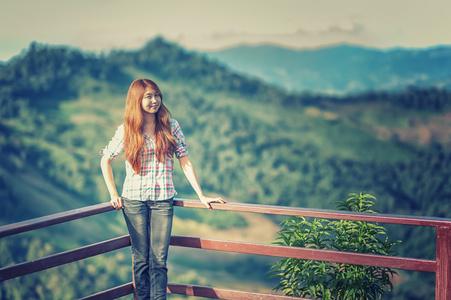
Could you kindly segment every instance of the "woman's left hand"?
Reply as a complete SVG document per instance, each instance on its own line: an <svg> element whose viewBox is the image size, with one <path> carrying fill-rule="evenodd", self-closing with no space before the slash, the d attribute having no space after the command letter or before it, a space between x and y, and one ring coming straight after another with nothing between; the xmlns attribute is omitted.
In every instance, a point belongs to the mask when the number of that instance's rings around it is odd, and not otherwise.
<svg viewBox="0 0 451 300"><path fill-rule="evenodd" d="M200 197L201 202L210 210L212 210L211 204L209 203L219 203L224 204L228 202L224 200L220 197L213 198L202 196L204 197Z"/></svg>

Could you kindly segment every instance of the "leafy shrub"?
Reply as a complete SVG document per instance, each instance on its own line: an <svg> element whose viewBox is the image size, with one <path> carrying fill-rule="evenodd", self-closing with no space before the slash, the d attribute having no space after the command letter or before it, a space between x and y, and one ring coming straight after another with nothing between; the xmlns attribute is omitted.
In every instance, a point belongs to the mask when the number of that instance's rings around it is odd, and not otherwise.
<svg viewBox="0 0 451 300"><path fill-rule="evenodd" d="M280 283L273 289L281 290L287 295L302 297L311 297L321 299L380 299L387 290L391 290L393 286L390 280L396 272L389 268L343 264L290 258L285 258L272 266L270 273L274 274L270 278L280 278ZM400 242L393 242L388 239L385 228L377 224L358 221L332 221L324 219L314 219L311 223L305 217L294 217L282 222L283 227L279 233L276 244L288 246L361 253L384 255L394 255L392 248ZM351 194L349 199L337 202L337 209L356 212L375 213L371 208L377 198L365 193Z"/></svg>

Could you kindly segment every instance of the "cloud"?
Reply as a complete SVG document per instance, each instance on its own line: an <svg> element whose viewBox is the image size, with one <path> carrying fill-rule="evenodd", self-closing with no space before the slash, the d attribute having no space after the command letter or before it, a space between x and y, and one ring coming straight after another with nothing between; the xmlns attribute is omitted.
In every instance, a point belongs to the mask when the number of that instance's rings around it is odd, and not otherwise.
<svg viewBox="0 0 451 300"><path fill-rule="evenodd" d="M297 28L295 31L287 32L272 33L230 30L224 31L217 31L210 33L198 38L197 48L201 49L207 45L215 45L216 48L226 47L230 45L245 44L278 44L293 48L298 48L311 47L343 42L356 43L366 43L371 37L371 33L366 29L364 24L349 21L338 24L332 24L324 29L315 29ZM181 43L193 44L193 40L197 38L186 34L182 38L177 40Z"/></svg>
<svg viewBox="0 0 451 300"><path fill-rule="evenodd" d="M316 31L299 28L292 32L278 33L262 33L258 32L238 31L224 31L218 32L218 31L208 34L208 38L214 40L229 39L233 38L240 39L244 39L249 38L253 39L270 40L281 38L317 37L320 36L341 36L345 35L354 36L363 35L365 32L365 27L363 24L350 22L352 23L349 26L348 24L332 25L325 30L318 30Z"/></svg>
<svg viewBox="0 0 451 300"><path fill-rule="evenodd" d="M334 25L329 27L328 30L322 31L319 32L320 35L345 35L356 36L361 35L365 33L365 26L362 24L351 22L346 22L346 23L338 25Z"/></svg>

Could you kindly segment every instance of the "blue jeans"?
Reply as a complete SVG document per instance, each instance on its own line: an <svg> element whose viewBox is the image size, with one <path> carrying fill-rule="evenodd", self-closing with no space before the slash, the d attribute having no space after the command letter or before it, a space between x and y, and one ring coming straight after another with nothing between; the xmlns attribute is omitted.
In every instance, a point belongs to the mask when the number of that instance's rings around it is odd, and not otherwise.
<svg viewBox="0 0 451 300"><path fill-rule="evenodd" d="M171 233L173 216L173 199L161 201L144 201L123 199L124 203L123 213L130 236L133 259L133 269L136 291L140 300L150 299L155 300L166 299L167 283L167 267L166 263Z"/></svg>

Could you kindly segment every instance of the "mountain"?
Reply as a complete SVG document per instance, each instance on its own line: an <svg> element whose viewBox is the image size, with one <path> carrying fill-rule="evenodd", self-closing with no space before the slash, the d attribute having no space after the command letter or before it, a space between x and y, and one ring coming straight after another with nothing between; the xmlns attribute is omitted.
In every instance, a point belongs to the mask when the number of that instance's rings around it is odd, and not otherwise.
<svg viewBox="0 0 451 300"><path fill-rule="evenodd" d="M190 155L205 193L217 193L231 201L332 209L335 201L346 197L349 193L365 191L379 198L376 208L383 213L451 217L451 145L450 134L451 94L444 89L415 87L398 91L379 91L338 97L324 94L293 94L255 79L240 75L196 52L191 52L160 37L135 50L117 50L101 57L73 48L32 43L29 49L0 68L0 193L2 197L1 224L10 223L54 212L108 201L108 194L100 172L98 151L105 146L121 121L128 87L134 78L147 77L156 80L163 93L165 103L180 124L186 136ZM56 291L72 299L130 280L129 259L125 251L91 261L0 284L2 298L65 298L51 295ZM125 234L126 230L120 214L112 214L104 218L89 218L73 225L52 227L12 239L0 239L1 266L85 244L104 236ZM173 281L219 285L247 282L251 290L276 286L266 280L267 258L233 256L227 257L228 266L217 268L218 256L202 257L195 253L175 251L172 259ZM258 220L237 214L196 210L176 210L175 228L195 237L201 231L223 236L230 233L246 232L257 223L279 222L281 218ZM399 250L401 255L425 258L433 258L436 250L426 246L434 242L433 234L426 230L395 227L389 231L390 237L404 241ZM414 285L417 295L406 299L422 299L434 289L433 278L402 272L402 282L391 295L395 299L405 299ZM174 181L181 198L195 198L192 190L179 168L175 168ZM117 185L121 187L124 176L123 161L112 164ZM421 289L415 284L417 280L425 281ZM80 287L71 284L60 281L81 282ZM94 234L86 234L86 228L93 228ZM195 228L191 235L186 228Z"/></svg>
<svg viewBox="0 0 451 300"><path fill-rule="evenodd" d="M271 45L251 46L241 46L207 53L212 60L222 62L235 71L255 77L293 92L300 92L305 91L332 94L358 93L373 90L398 90L408 86L435 87L451 89L451 45L419 49L396 48L384 50L361 47L352 45L342 44L322 48L297 50L289 49Z"/></svg>

